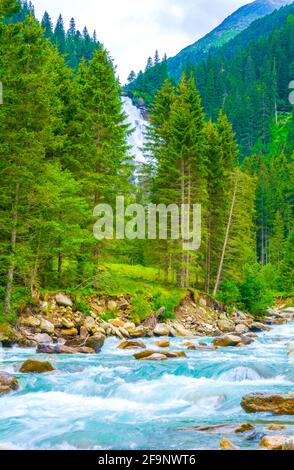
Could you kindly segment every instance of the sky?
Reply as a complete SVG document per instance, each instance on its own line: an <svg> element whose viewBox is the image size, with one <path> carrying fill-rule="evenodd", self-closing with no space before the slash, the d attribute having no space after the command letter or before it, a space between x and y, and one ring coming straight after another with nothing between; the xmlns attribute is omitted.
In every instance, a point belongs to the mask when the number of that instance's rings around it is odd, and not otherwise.
<svg viewBox="0 0 294 470"><path fill-rule="evenodd" d="M131 70L138 71L145 68L148 56L153 56L157 48L161 56L166 53L169 57L175 55L183 48L201 38L215 27L230 14L243 5L252 1L249 0L121 0L33 0L37 17L40 19L46 9L55 23L60 12L65 20L66 28L71 17L75 18L77 26L80 30L86 25L90 33L96 29L98 40L103 43L110 53L117 67L118 74L123 84Z"/></svg>

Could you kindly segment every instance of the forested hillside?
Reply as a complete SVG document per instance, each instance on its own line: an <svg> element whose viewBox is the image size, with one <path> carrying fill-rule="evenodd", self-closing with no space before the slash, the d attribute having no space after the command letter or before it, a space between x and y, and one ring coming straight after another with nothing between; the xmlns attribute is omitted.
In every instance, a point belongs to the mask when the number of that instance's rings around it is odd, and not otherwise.
<svg viewBox="0 0 294 470"><path fill-rule="evenodd" d="M0 0L0 74L4 92L4 103L0 107L0 227L0 299L5 318L11 318L21 303L39 289L71 289L78 292L85 287L94 293L109 281L107 263L117 262L155 268L161 281L172 288L196 288L212 294L228 304L232 304L256 314L262 314L277 295L290 296L293 286L293 156L291 115L277 116L276 110L291 111L287 104L288 86L293 64L287 60L294 55L293 16L269 37L248 45L230 59L225 54L212 56L196 69L189 68L178 83L168 77L166 56L161 62L157 52L154 62L149 59L145 76L139 76L136 85L143 79L152 84L148 95L160 89L152 101L145 153L148 163L140 175L134 178L127 138L131 130L126 124L121 101L121 91L112 62L103 46L94 38L76 31L73 20L69 31L65 33L61 16L53 29L49 15L45 14L41 24L34 18L32 6L24 2L22 9L16 0ZM202 241L199 251L183 251L182 240L148 240L106 240L99 242L93 236L93 209L99 203L115 204L115 197L124 194L128 203L201 204ZM138 285L138 311L145 311L144 285Z"/></svg>

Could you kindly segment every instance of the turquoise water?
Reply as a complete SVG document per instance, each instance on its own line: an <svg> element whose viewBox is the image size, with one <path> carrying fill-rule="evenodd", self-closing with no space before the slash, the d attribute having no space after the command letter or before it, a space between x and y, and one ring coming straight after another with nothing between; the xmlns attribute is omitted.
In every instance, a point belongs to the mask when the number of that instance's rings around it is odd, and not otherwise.
<svg viewBox="0 0 294 470"><path fill-rule="evenodd" d="M100 355L50 356L49 360L57 370L53 373L39 376L16 373L24 359L34 356L34 350L14 348L0 351L0 370L16 374L21 385L18 392L0 397L0 448L19 449L156 449L218 449L221 434L178 429L198 425L252 422L260 433L268 422L281 422L294 423L294 417L274 417L268 413L249 415L240 408L240 400L244 394L255 392L294 392L294 356L287 356L287 344L294 338L294 324L276 326L272 331L260 334L253 344L244 348L224 348L217 351L187 351L187 358L172 359L162 362L135 361L132 357L132 351L122 351L117 349L119 341L114 338L108 339ZM245 449L256 448L260 439L255 442L246 440L246 435L228 435L235 444ZM183 338L171 339L171 350L183 350ZM148 339L144 342L154 349L154 339ZM201 338L201 341L211 342L212 338ZM291 433L292 426L288 426L286 433ZM39 359L49 357L37 355Z"/></svg>

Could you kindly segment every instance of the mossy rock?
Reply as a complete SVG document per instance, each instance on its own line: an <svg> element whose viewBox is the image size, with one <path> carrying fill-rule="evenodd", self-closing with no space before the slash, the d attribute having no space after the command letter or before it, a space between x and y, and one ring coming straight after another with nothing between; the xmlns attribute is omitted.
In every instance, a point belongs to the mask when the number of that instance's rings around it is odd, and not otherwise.
<svg viewBox="0 0 294 470"><path fill-rule="evenodd" d="M21 374L22 373L38 373L38 374L51 372L55 370L51 363L47 361L41 361L33 359L29 359L23 363L20 369Z"/></svg>

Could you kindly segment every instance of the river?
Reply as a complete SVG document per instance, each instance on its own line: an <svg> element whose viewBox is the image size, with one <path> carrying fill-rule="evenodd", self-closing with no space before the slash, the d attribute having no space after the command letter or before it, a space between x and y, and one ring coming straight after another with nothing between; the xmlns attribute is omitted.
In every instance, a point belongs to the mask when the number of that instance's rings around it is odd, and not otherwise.
<svg viewBox="0 0 294 470"><path fill-rule="evenodd" d="M268 413L249 415L240 408L240 401L243 395L254 392L272 392L283 393L293 391L294 375L294 357L287 354L287 343L293 341L294 323L285 325L275 326L270 332L260 333L254 343L243 348L225 348L214 351L187 351L187 358L172 359L162 362L135 361L132 356L133 352L118 350L119 339L111 338L107 340L101 353L97 355L54 356L49 359L56 369L53 373L42 375L30 375L17 373L19 367L25 359L36 356L34 349L0 349L0 370L15 374L20 381L19 391L0 397L0 448L17 449L156 449L218 449L222 434L180 429L198 425L252 422L260 433L268 422L285 422L294 424L294 417L274 416ZM227 436L238 446L245 449L257 448L260 437L255 440L247 440L248 434L238 435ZM171 350L183 350L183 338L173 338L171 342ZM154 338L143 339L148 347L154 342ZM212 338L201 338L202 342L212 343ZM291 432L293 426L289 426L283 434ZM38 358L47 358L38 354Z"/></svg>

